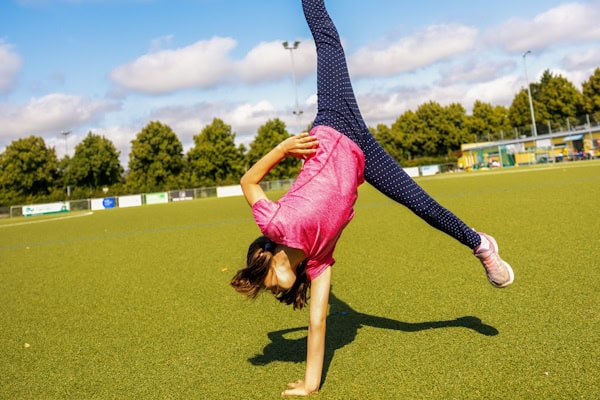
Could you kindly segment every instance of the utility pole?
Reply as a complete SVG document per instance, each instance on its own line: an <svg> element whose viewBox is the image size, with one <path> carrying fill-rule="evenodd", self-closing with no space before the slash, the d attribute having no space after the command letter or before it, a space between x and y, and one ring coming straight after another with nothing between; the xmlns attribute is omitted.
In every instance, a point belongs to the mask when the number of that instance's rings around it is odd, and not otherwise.
<svg viewBox="0 0 600 400"><path fill-rule="evenodd" d="M61 135L63 135L65 139L65 158L67 155L68 151L68 147L67 138L70 133L71 135L71 131L65 130L61 132Z"/></svg>
<svg viewBox="0 0 600 400"><path fill-rule="evenodd" d="M71 131L65 130L61 132L61 135L63 135L65 139L65 153L64 158L65 156L65 163L68 151L68 143L67 138L70 133L71 135ZM67 185L66 190L67 197L70 197L70 187L71 186ZM68 167L69 166L65 167L68 168Z"/></svg>
<svg viewBox="0 0 600 400"><path fill-rule="evenodd" d="M525 72L525 76L527 85L528 96L531 115L532 125L532 135L537 138L537 130L533 105L531 91L529 82L528 77L526 61L526 56L531 53L530 49L523 54L523 60Z"/></svg>
<svg viewBox="0 0 600 400"><path fill-rule="evenodd" d="M284 41L282 44L285 49L290 51L291 64L292 70L292 78L294 91L295 101L295 108L292 113L297 117L298 121L303 111L299 107L298 100L296 79L295 72L295 66L293 54L293 51L297 49L301 41L294 41L292 45L288 41ZM301 130L300 126L297 127ZM299 126L299 120L298 123Z"/></svg>

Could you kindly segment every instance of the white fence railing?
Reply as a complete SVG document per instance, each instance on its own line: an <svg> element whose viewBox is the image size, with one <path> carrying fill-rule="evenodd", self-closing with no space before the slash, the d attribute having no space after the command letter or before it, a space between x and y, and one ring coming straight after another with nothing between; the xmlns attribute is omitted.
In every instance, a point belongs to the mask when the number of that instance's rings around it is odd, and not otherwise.
<svg viewBox="0 0 600 400"><path fill-rule="evenodd" d="M10 217L29 216L59 213L87 210L96 210L139 206L149 204L153 204L192 200L197 199L213 197L227 197L231 196L242 195L241 187L238 185L223 187L214 187L174 190L165 192L137 194L120 196L108 196L101 198L73 200L42 204L19 205L11 206L5 209ZM262 182L261 185L265 191L284 190L290 187L294 180L292 179Z"/></svg>

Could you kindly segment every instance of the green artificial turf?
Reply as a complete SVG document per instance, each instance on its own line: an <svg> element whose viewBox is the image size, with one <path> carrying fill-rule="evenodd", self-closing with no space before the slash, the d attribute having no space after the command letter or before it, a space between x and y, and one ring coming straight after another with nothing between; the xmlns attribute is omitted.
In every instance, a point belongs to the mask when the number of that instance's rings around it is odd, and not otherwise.
<svg viewBox="0 0 600 400"><path fill-rule="evenodd" d="M328 325L324 381L318 399L598 399L600 388L600 229L599 220L600 162L591 161L418 179L427 191L471 226L496 236L503 257L513 265L517 279L510 288L498 290L487 283L482 268L467 248L429 226L367 185L361 187L354 220L345 231L337 247ZM265 295L250 303L227 285L235 270L242 265L249 242L259 234L243 197L202 200L38 218L18 218L0 221L0 399L276 399L287 383L303 377L308 311L294 311Z"/></svg>

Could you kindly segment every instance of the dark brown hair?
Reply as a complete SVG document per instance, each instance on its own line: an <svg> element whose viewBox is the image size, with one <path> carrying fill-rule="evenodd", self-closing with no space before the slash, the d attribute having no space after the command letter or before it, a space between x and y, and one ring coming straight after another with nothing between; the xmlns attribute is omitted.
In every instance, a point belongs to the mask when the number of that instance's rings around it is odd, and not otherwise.
<svg viewBox="0 0 600 400"><path fill-rule="evenodd" d="M235 290L251 299L255 299L265 288L264 281L269 270L271 260L276 244L265 237L261 236L251 243L248 250L247 257L247 266L237 271L230 283ZM310 281L306 273L306 259L296 268L296 279L292 287L285 291L275 294L275 296L279 301L288 305L293 304L293 309L300 309L304 307L308 299L308 290L310 286Z"/></svg>

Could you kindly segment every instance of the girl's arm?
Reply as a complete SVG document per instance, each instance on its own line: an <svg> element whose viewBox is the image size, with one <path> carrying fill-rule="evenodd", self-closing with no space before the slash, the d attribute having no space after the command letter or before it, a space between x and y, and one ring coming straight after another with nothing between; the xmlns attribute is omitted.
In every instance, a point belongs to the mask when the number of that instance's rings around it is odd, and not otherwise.
<svg viewBox="0 0 600 400"><path fill-rule="evenodd" d="M311 283L309 318L308 342L307 351L306 369L304 381L300 380L287 385L291 388L281 394L285 396L306 396L319 390L321 380L324 358L325 344L326 322L329 295L330 291L331 273L331 268L329 267L315 279Z"/></svg>
<svg viewBox="0 0 600 400"><path fill-rule="evenodd" d="M259 200L267 197L259 184L272 168L287 156L302 158L315 153L318 142L316 138L305 133L290 137L283 141L253 165L244 175L241 179L240 183L245 197L251 207Z"/></svg>

